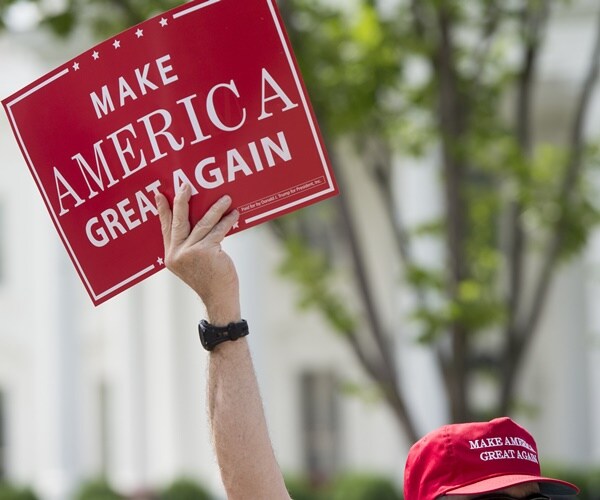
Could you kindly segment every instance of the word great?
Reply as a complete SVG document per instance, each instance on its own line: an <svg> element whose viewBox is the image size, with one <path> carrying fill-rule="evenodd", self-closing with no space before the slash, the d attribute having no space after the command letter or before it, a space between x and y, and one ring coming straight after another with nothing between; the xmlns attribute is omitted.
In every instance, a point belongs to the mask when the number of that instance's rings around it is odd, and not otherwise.
<svg viewBox="0 0 600 500"><path fill-rule="evenodd" d="M482 461L503 460L511 459L526 460L538 464L537 454L526 451L511 449L504 449L506 450L485 451L480 454L480 458Z"/></svg>

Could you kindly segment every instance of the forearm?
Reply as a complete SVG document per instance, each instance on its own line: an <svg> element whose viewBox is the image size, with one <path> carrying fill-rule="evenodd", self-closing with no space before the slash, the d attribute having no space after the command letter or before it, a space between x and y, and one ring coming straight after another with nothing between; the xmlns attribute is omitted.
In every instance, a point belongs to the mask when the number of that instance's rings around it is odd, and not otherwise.
<svg viewBox="0 0 600 500"><path fill-rule="evenodd" d="M228 500L271 500L290 499L271 446L258 386L247 341L243 338L233 342L225 342L210 353L208 391L209 413L215 449Z"/></svg>
<svg viewBox="0 0 600 500"><path fill-rule="evenodd" d="M229 500L290 500L271 446L257 383L247 342L243 338L218 344L210 354L208 388L209 414L216 454ZM221 247L224 237L234 226L240 214L235 210L226 213L232 202L229 196L221 197L192 228L189 219L189 201L192 194L189 185L184 185L176 194L171 212L167 199L159 193L156 198L165 250L165 265L196 292L206 306L210 322L217 327L240 321L239 288L238 279L234 264Z"/></svg>

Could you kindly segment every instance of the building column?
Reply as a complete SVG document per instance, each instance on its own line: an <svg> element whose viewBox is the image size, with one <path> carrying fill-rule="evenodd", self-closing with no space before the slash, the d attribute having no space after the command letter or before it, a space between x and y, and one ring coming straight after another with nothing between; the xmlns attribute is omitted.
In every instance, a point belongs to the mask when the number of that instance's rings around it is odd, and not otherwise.
<svg viewBox="0 0 600 500"><path fill-rule="evenodd" d="M587 353L589 371L588 375L589 383L588 391L589 405L589 422L600 422L600 310L597 306L597 302L600 295L600 231L595 231L591 238L585 261L586 293L587 330L585 334L588 340ZM590 425L588 436L590 447L589 463L600 463L600 430L597 425Z"/></svg>
<svg viewBox="0 0 600 500"><path fill-rule="evenodd" d="M77 277L62 246L54 235L43 234L45 241L39 248L35 288L32 292L35 296L36 310L28 313L33 327L31 333L35 336L34 375L36 413L34 430L36 446L37 463L34 481L36 488L45 500L63 500L70 497L79 480L78 439L79 422L78 403L79 385L77 313L78 309ZM47 231L54 231L49 226Z"/></svg>
<svg viewBox="0 0 600 500"><path fill-rule="evenodd" d="M107 314L107 327L104 334L109 336L110 359L106 362L112 364L108 371L108 436L109 443L108 472L116 487L124 491L132 491L144 484L147 478L146 416L145 412L146 376L144 360L145 336L141 322L143 315L143 302L139 286L126 291L122 296L113 298L110 306L115 308L115 312Z"/></svg>

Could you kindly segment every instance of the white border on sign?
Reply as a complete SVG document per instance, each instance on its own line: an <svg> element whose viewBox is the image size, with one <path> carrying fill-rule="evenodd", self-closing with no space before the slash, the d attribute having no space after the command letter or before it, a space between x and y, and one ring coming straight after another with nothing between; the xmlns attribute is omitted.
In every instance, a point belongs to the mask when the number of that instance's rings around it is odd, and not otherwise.
<svg viewBox="0 0 600 500"><path fill-rule="evenodd" d="M12 111L12 106L37 91L69 73L68 67L58 73L43 81L25 93L7 103L11 123L16 133L18 141L24 153L29 167L34 176L39 188L42 193L46 204L64 243L83 280L88 291L96 302L142 276L149 273L155 269L156 265L151 265L108 289L97 294L92 287L65 234L42 183L32 162L28 151L23 141ZM301 84L300 77L295 67L294 62L272 0L266 0L268 6L291 72L293 76L313 138L327 180L328 188L258 215L245 219L246 223L255 222L326 194L335 190L325 156L309 106ZM177 19L212 5L222 2L224 0L208 0L189 8L178 12L172 15L172 19Z"/></svg>
<svg viewBox="0 0 600 500"><path fill-rule="evenodd" d="M130 277L98 295L97 298L102 298L120 288L140 277L152 271L157 265L151 265L135 274Z"/></svg>
<svg viewBox="0 0 600 500"><path fill-rule="evenodd" d="M28 91L13 100L9 105L10 106L18 102L32 94L38 90L46 86L56 80L64 76L69 72L69 68L66 68L61 71L48 79L42 82Z"/></svg>
<svg viewBox="0 0 600 500"><path fill-rule="evenodd" d="M172 18L175 19L196 11L219 2L222 0L207 0L207 1L189 8L179 12L173 14Z"/></svg>

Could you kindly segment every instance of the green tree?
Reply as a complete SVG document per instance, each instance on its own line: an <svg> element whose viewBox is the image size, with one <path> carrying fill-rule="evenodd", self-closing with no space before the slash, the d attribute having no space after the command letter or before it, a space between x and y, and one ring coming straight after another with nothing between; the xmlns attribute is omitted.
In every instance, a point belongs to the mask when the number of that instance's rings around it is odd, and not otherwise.
<svg viewBox="0 0 600 500"><path fill-rule="evenodd" d="M333 483L329 497L333 500L367 500L371 499L386 500L401 500L401 496L391 480L387 478L374 475L364 474L348 474L339 478Z"/></svg>
<svg viewBox="0 0 600 500"><path fill-rule="evenodd" d="M87 481L80 485L75 495L76 500L123 500L124 497L114 490L105 478L98 478Z"/></svg>
<svg viewBox="0 0 600 500"><path fill-rule="evenodd" d="M420 324L420 338L434 349L448 396L452 421L465 421L509 412L515 403L515 387L559 264L580 252L599 215L589 178L598 161L598 148L584 138L584 125L598 74L600 58L600 16L587 70L575 100L573 113L559 130L566 134L562 142L540 140L534 119L536 74L552 10L578 8L578 4L529 0L519 2L431 0L397 1L395 11L383 13L371 0L360 1L352 12L338 11L313 0L294 0L287 12L294 45L331 147L339 137L350 137L386 213L384 232L394 236L396 256L404 268L404 285L411 289L417 305L411 316ZM301 284L304 303L319 308L339 332L344 334L365 369L378 384L410 438L417 438L417 430L398 381L398 365L391 353L395 332L388 331L381 320L365 261L368 239L359 238L355 214L343 187L349 183L334 146L329 149L343 191L327 224L350 249L355 287L363 305L364 317L358 322L340 300L330 278L336 271L336 261L315 246L303 223L278 223L288 245L288 260L283 271ZM438 162L443 196L444 215L417 228L405 227L393 187L393 160L398 155L422 158L434 147L439 148ZM445 259L442 266L423 266L412 251L416 239L433 237L444 245ZM479 409L469 395L474 382L492 373L497 393L492 407ZM494 335L493 349L480 341ZM421 69L421 78L413 78L415 65Z"/></svg>
<svg viewBox="0 0 600 500"><path fill-rule="evenodd" d="M38 500L37 495L30 488L26 487L20 487L13 484L8 483L4 482L0 482L0 500Z"/></svg>
<svg viewBox="0 0 600 500"><path fill-rule="evenodd" d="M577 1L517 0L397 0L380 9L374 0L356 0L341 10L322 0L280 0L280 5L323 131L342 192L338 198L277 221L272 226L288 253L282 271L298 285L304 306L316 308L348 343L366 372L378 386L409 438L419 437L398 378L399 365L392 348L398 334L385 326L365 259L369 241L380 241L380 234L361 234L346 188L351 182L335 145L348 138L380 201L384 220L367 229L393 236L394 254L404 271L401 284L414 294L416 306L410 318L398 317L398 325L411 319L419 323L421 340L431 346L443 375L452 421L463 421L493 414L507 414L516 402L515 387L546 302L550 286L560 263L580 252L599 216L589 178L598 161L598 148L585 140L584 127L598 73L600 56L600 28L596 35L586 72L574 101L572 116L565 118L563 141L544 140L536 129L534 100L538 67L550 19L570 9L585 8ZM43 12L43 3L38 3L44 25L65 36L80 22L91 22L99 34L113 33L175 5L173 0L68 0L62 12ZM398 155L420 159L429 157L437 150L444 215L419 227L406 227L393 186L394 160ZM443 245L445 257L440 266L425 266L414 256L414 243L421 238L433 238ZM474 382L491 374L495 383L496 398L490 408L478 408L470 396ZM361 306L358 312L343 299L338 284L341 279L354 290ZM17 0L3 0L0 15L4 21ZM325 234L338 244L324 245L318 236ZM480 341L495 336L495 342Z"/></svg>
<svg viewBox="0 0 600 500"><path fill-rule="evenodd" d="M188 478L179 478L171 483L168 487L164 489L160 496L160 500L210 500L211 496L207 490L195 480Z"/></svg>

